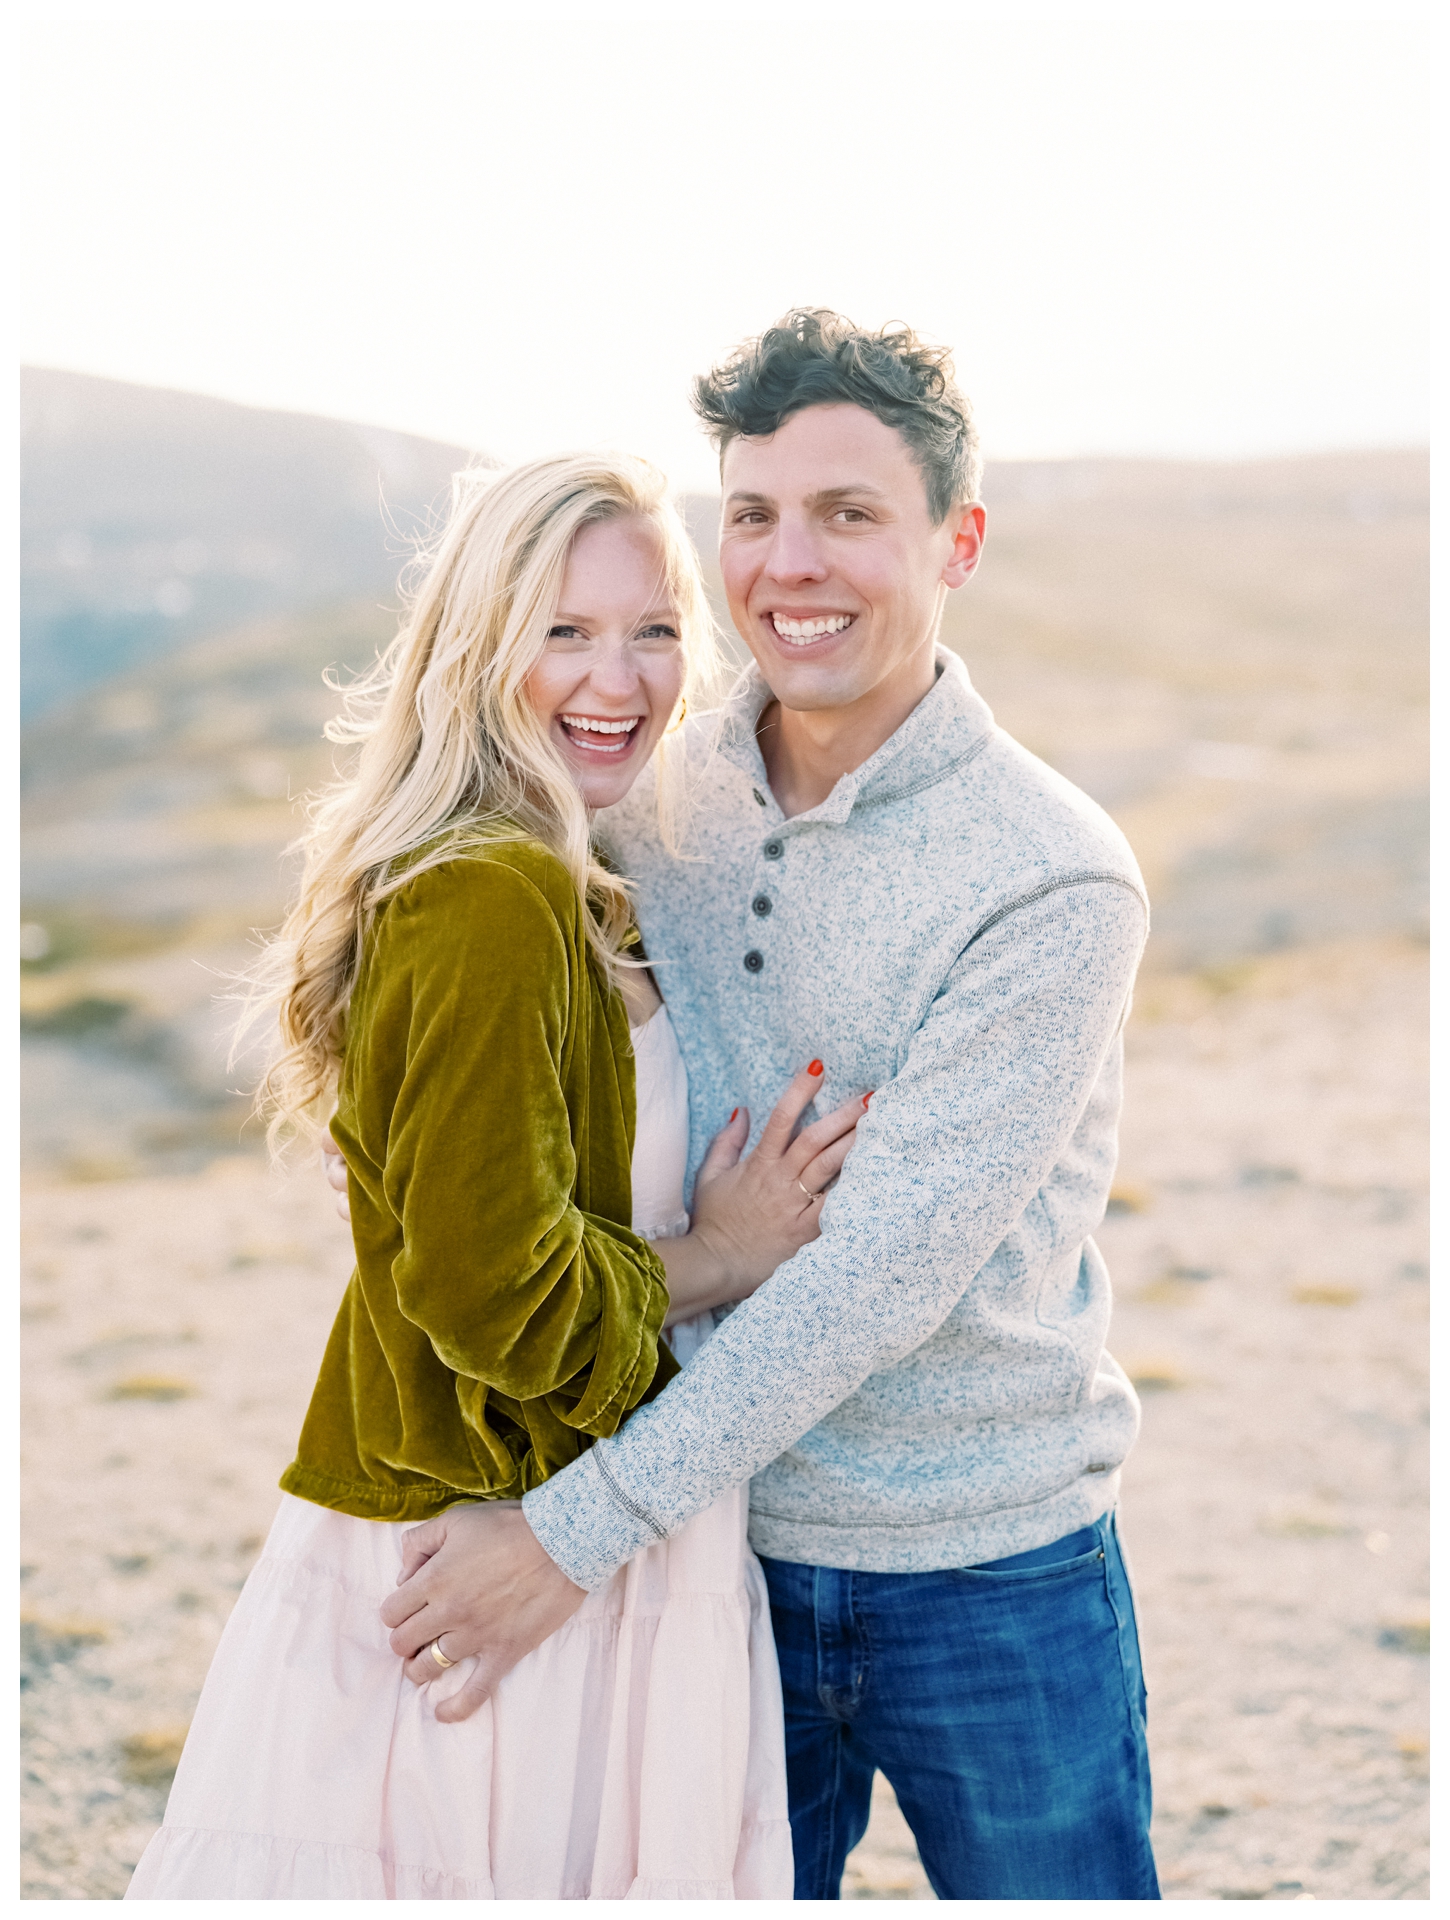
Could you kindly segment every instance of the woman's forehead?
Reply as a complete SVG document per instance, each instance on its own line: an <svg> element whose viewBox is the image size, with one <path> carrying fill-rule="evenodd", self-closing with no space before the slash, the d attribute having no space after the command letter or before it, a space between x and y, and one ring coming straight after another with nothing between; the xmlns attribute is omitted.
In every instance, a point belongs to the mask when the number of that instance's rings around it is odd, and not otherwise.
<svg viewBox="0 0 1450 1920"><path fill-rule="evenodd" d="M583 600L602 608L626 604L635 611L645 602L665 609L672 605L664 538L658 527L641 516L622 516L589 524L579 531L571 546L561 587L560 611L584 612Z"/></svg>

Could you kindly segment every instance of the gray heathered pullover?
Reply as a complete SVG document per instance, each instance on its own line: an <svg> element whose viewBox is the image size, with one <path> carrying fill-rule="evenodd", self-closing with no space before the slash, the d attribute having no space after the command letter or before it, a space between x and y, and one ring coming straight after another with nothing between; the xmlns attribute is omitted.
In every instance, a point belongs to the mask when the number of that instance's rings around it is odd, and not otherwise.
<svg viewBox="0 0 1450 1920"><path fill-rule="evenodd" d="M648 780L607 817L609 840L638 890L639 921L686 1060L691 1094L691 1173L734 1105L749 1105L754 1139L788 1078L817 1054L827 1066L816 1112L876 1088L842 1176L822 1207L821 1234L738 1307L665 1394L523 1502L534 1533L571 1580L593 1590L627 1559L752 1474L750 1543L763 1555L838 1568L913 1572L982 1562L1047 1544L1109 1509L1139 1420L1133 1388L1104 1349L1112 1293L1092 1235L1104 1213L1116 1156L1122 1028L1147 927L1143 884L1125 839L1096 805L997 728L958 658L942 651L937 685L884 746L813 811L785 820L770 794L753 727L768 690L753 673L729 704L700 784L696 860L675 861L659 845ZM707 757L714 723L700 721L690 751Z"/></svg>

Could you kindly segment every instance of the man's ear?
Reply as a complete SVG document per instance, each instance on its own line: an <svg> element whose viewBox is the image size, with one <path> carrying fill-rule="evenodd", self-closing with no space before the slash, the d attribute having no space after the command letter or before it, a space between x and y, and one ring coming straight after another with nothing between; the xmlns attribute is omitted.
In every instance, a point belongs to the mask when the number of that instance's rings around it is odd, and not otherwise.
<svg viewBox="0 0 1450 1920"><path fill-rule="evenodd" d="M940 576L947 588L955 588L963 584L975 570L980 560L985 534L986 511L982 504L975 504L963 509L955 532L951 554Z"/></svg>

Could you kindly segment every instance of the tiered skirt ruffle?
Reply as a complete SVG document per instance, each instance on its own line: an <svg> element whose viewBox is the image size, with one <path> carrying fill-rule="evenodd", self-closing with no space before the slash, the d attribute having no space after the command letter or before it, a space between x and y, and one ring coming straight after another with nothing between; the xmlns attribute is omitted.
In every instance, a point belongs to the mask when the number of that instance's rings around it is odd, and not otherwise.
<svg viewBox="0 0 1450 1920"><path fill-rule="evenodd" d="M745 1543L746 1489L742 1487L631 1563L506 1677L493 1699L463 1723L439 1724L433 1705L467 1678L468 1660L422 1690L405 1679L377 1613L400 1568L400 1526L346 1517L285 1495L266 1546L226 1627L198 1706L163 1824L138 1863L128 1899L789 1899L793 1885L780 1690L763 1575Z"/></svg>

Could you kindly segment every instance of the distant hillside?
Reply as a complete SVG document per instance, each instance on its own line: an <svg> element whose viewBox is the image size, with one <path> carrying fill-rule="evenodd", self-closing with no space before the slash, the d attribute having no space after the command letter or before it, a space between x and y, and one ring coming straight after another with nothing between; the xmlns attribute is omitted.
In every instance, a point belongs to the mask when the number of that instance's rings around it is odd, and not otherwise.
<svg viewBox="0 0 1450 1920"><path fill-rule="evenodd" d="M115 674L211 632L268 614L299 611L360 596L390 596L410 538L446 498L450 475L470 458L464 449L379 429L59 371L26 367L21 374L21 687L23 715L32 716Z"/></svg>
<svg viewBox="0 0 1450 1920"><path fill-rule="evenodd" d="M218 913L235 930L278 917L286 886L277 855L298 824L295 798L328 777L334 750L322 739L322 727L339 703L321 677L331 667L346 676L368 665L397 628L395 619L366 601L302 615L279 616L197 642L146 664L34 721L24 734L22 757L24 898L163 932Z"/></svg>
<svg viewBox="0 0 1450 1920"><path fill-rule="evenodd" d="M1146 873L1155 911L1148 970L1205 969L1223 980L1271 949L1365 936L1420 936L1425 926L1427 829L1427 459L1411 452L1224 465L1114 461L992 466L987 477L990 535L980 576L949 601L944 631L1005 728L1104 804L1126 830ZM279 853L302 824L296 797L325 777L333 760L320 728L336 704L322 670L364 667L395 627L374 598L246 623L150 660L44 714L24 735L25 1113L31 1163L77 1169L191 1163L237 1141L246 1071L224 1069L226 1017L215 998L248 953L249 929L277 922L289 880ZM710 500L684 503L720 610Z"/></svg>
<svg viewBox="0 0 1450 1920"><path fill-rule="evenodd" d="M1008 729L1108 808L1129 836L1155 901L1150 967L1226 964L1272 949L1364 934L1425 930L1428 892L1429 454L1419 449L1224 463L1106 460L988 466L989 539L979 575L949 602L943 631Z"/></svg>

